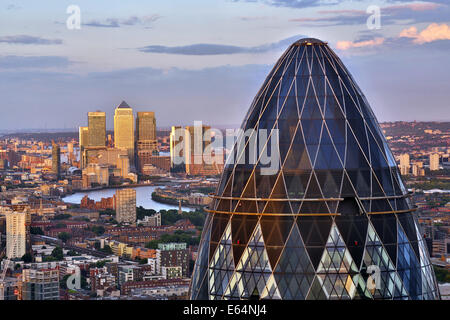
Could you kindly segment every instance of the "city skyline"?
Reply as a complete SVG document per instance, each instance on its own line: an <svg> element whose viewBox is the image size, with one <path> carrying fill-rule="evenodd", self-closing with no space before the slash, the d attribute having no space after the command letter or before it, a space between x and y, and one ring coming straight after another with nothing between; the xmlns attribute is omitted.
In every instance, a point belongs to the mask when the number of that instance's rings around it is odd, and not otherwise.
<svg viewBox="0 0 450 320"><path fill-rule="evenodd" d="M45 6L47 1L37 3L18 1L0 6L0 12L8 17L0 35L0 48L4 51L0 58L1 93L9 110L0 120L2 130L18 129L75 128L86 111L100 109L110 114L118 101L126 100L137 111L154 110L164 127L196 120L224 125L239 123L252 99L250 94L260 87L262 78L272 67L278 55L293 41L307 36L321 38L340 54L371 102L377 105L375 113L380 121L407 120L450 120L447 110L450 94L444 86L449 68L447 53L450 42L449 17L450 6L442 0L417 2L411 1L340 1L339 5L315 1L212 1L198 0L190 4L179 0L170 3L158 2L149 6L138 1L129 1L126 5L104 1L78 1L81 12L81 30L70 30L66 28L68 1ZM381 13L379 29L368 29L367 22L371 14L366 12L372 4L379 7ZM112 119L108 119L107 128L112 127ZM23 114L33 115L24 119Z"/></svg>
<svg viewBox="0 0 450 320"><path fill-rule="evenodd" d="M184 316L232 314L246 317L279 314L268 300L450 300L450 96L448 76L450 69L450 0L196 0L147 1L75 0L6 0L0 6L0 94L3 98L0 110L0 300L49 300L146 301L178 300L183 308L167 310ZM223 310L195 300L231 300ZM241 300L264 300L243 304Z"/></svg>

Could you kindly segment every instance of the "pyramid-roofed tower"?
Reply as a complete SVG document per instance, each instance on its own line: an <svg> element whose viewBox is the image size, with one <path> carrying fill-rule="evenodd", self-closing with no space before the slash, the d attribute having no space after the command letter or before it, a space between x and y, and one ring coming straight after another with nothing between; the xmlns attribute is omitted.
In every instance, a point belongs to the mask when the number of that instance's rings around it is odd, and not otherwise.
<svg viewBox="0 0 450 320"><path fill-rule="evenodd" d="M244 131L266 129L270 134L269 143L262 147L244 134L239 137L232 152L234 161L226 164L206 220L191 284L190 297L194 299L439 299L439 293L424 239L421 234L410 196L403 183L391 151L367 100L342 62L326 43L317 39L306 38L295 42L288 48L277 62L254 99L241 127ZM261 161L251 164L245 161L253 148L261 155L271 142L275 144L279 159L278 170L273 174L265 174L266 165ZM239 148L241 141L245 145L244 152ZM379 277L370 273L379 271Z"/></svg>

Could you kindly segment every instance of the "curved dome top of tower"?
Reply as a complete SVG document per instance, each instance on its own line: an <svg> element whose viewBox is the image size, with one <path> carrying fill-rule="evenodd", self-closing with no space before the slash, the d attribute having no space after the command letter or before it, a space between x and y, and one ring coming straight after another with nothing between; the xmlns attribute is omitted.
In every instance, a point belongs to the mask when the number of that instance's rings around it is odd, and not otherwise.
<svg viewBox="0 0 450 320"><path fill-rule="evenodd" d="M295 45L324 45L328 43L322 41L322 40L314 38L303 38L293 43Z"/></svg>
<svg viewBox="0 0 450 320"><path fill-rule="evenodd" d="M409 200L390 149L368 102L348 70L326 42L312 38L304 38L293 43L284 53L275 65L255 97L241 126L242 132L248 133L239 137L225 167L217 193L217 198L229 197L240 198L319 199L339 199L354 198L358 200L360 211L392 211L410 208ZM268 176L264 171L273 167L275 161L278 169ZM267 145L261 140L265 129L269 138ZM272 163L262 161L265 155L272 155ZM297 206L288 210L297 211ZM336 206L327 210L336 211ZM256 149L256 157L251 154ZM219 200L215 206L220 207Z"/></svg>

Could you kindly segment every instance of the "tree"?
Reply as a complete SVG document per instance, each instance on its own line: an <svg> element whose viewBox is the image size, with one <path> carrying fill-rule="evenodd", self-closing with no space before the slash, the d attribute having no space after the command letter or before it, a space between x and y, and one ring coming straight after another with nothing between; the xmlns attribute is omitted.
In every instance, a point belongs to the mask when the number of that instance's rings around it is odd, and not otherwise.
<svg viewBox="0 0 450 320"><path fill-rule="evenodd" d="M60 247L55 247L52 252L51 255L54 258L59 261L64 259L63 249Z"/></svg>
<svg viewBox="0 0 450 320"><path fill-rule="evenodd" d="M36 235L44 235L44 233L40 227L30 227L30 233Z"/></svg>
<svg viewBox="0 0 450 320"><path fill-rule="evenodd" d="M93 226L89 229L93 232L98 236L99 236L105 233L105 228L102 226Z"/></svg>
<svg viewBox="0 0 450 320"><path fill-rule="evenodd" d="M75 251L73 250L69 250L67 253L68 256L79 256L79 254Z"/></svg>
<svg viewBox="0 0 450 320"><path fill-rule="evenodd" d="M66 232L62 232L58 234L58 238L62 240L65 244L71 237L71 235Z"/></svg>
<svg viewBox="0 0 450 320"><path fill-rule="evenodd" d="M31 254L29 253L27 253L23 255L21 259L23 261L25 262L23 263L28 263L32 262L33 258Z"/></svg>

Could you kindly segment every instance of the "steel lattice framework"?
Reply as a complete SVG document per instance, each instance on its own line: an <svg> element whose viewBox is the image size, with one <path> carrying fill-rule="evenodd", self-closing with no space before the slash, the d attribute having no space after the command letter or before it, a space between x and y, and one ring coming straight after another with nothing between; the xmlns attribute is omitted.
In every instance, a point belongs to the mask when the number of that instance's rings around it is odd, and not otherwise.
<svg viewBox="0 0 450 320"><path fill-rule="evenodd" d="M261 175L261 169L267 166L259 161L252 165L238 159L248 160L252 147L260 154L267 146L259 146L249 136L241 135L233 150L235 163L227 163L206 220L189 293L193 299L439 299L438 288L425 243L419 228L412 203L400 177L395 161L377 121L365 97L342 62L326 43L316 39L302 39L292 44L275 65L254 100L241 127L244 131L254 129L278 130L279 171L273 175ZM380 269L379 278L369 276L367 269L373 265ZM241 143L246 146L242 151L237 147Z"/></svg>

